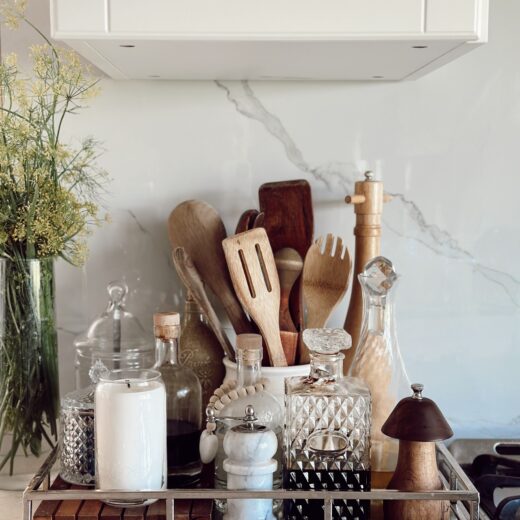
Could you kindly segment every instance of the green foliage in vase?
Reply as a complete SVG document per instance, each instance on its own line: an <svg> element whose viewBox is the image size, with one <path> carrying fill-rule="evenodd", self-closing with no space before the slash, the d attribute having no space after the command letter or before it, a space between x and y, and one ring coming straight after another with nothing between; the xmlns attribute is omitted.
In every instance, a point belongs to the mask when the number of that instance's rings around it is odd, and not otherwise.
<svg viewBox="0 0 520 520"><path fill-rule="evenodd" d="M88 137L74 147L62 141L61 134L66 116L77 113L88 99L97 93L97 82L73 51L57 48L24 15L24 1L15 0L10 2L0 2L0 13L7 24L15 26L21 21L28 23L44 40L45 44L31 47L32 73L26 77L18 67L16 55L8 55L0 64L0 444L4 450L8 433L11 437L10 446L0 459L0 470L7 464L13 473L15 456L18 452L40 454L43 439L52 446L56 440L59 409L59 394L57 360L57 344L54 311L54 287L53 258L60 257L75 265L81 265L86 257L86 239L92 227L100 224L98 203L106 178L106 173L96 165L98 142Z"/></svg>

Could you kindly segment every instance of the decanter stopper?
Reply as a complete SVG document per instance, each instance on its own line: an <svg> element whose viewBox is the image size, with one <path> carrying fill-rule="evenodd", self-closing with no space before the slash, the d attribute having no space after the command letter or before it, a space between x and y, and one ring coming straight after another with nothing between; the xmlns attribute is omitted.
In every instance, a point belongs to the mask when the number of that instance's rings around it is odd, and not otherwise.
<svg viewBox="0 0 520 520"><path fill-rule="evenodd" d="M337 328L336 329L324 328L316 328L314 329L306 329L303 333L303 340L308 349L315 354L332 355L338 354L341 350L345 350L351 347L352 344L350 335L345 330Z"/></svg>
<svg viewBox="0 0 520 520"><path fill-rule="evenodd" d="M360 281L371 295L385 297L399 278L391 261L384 257L378 256L367 263L364 270L359 276Z"/></svg>

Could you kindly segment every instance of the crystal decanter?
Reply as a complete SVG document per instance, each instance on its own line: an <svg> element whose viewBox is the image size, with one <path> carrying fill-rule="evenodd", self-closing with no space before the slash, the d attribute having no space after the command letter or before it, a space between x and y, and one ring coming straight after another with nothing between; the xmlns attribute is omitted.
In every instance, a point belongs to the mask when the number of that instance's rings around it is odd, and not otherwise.
<svg viewBox="0 0 520 520"><path fill-rule="evenodd" d="M344 377L342 373L344 356L341 351L351 346L351 337L342 329L306 329L303 334L303 339L310 352L310 374L306 377L286 378L286 414L284 487L295 490L319 489L370 491L370 446L371 400L369 390L363 382L355 378ZM345 520L364 520L369 518L371 502L362 500L335 500L333 506L333 518ZM291 520L306 518L316 520L324 518L323 504L316 500L286 500L285 518Z"/></svg>
<svg viewBox="0 0 520 520"><path fill-rule="evenodd" d="M397 441L383 435L380 429L399 400L408 395L410 384L398 345L395 323L394 306L395 289L399 278L391 261L383 257L376 257L366 264L364 271L358 276L363 292L364 311L360 337L355 356L349 375L360 378L367 384L372 396L371 466L373 471L386 473L393 472L397 463L398 445Z"/></svg>

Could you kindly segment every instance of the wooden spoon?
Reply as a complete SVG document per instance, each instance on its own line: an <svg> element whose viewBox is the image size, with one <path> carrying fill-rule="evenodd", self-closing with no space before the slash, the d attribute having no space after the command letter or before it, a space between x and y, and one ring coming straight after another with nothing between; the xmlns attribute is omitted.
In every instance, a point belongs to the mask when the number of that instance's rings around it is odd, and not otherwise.
<svg viewBox="0 0 520 520"><path fill-rule="evenodd" d="M264 338L271 366L288 366L280 339L279 323L280 287L273 253L265 229L257 228L225 239L222 244L234 288L239 299L245 309L257 324Z"/></svg>
<svg viewBox="0 0 520 520"><path fill-rule="evenodd" d="M331 233L326 236L324 252L321 252L324 237L319 238L309 249L305 258L302 277L303 296L307 311L306 322L306 328L319 328L324 327L335 307L340 303L348 288L351 263L348 249L343 247L341 238L337 237L335 250L333 255L335 238ZM301 362L308 362L308 352L306 347L301 354Z"/></svg>
<svg viewBox="0 0 520 520"><path fill-rule="evenodd" d="M264 219L264 213L254 209L250 209L245 211L244 211L240 217L235 230L235 234L237 234L258 227L262 227Z"/></svg>
<svg viewBox="0 0 520 520"><path fill-rule="evenodd" d="M255 209L249 209L244 211L240 217L238 222L236 226L235 233L236 234L246 231L254 227L253 225L254 221L258 215L259 211Z"/></svg>
<svg viewBox="0 0 520 520"><path fill-rule="evenodd" d="M202 281L199 274L190 257L182 247L179 247L174 250L172 255L174 264L177 272L181 280L206 317L209 325L215 335L228 359L235 362L235 352L208 298Z"/></svg>
<svg viewBox="0 0 520 520"><path fill-rule="evenodd" d="M280 322L280 334L283 348L286 359L289 366L294 365L296 358L298 347L298 341L299 337L297 329L292 319L289 306L289 300L294 284L302 272L303 265L303 261L297 250L290 248L284 248L276 252L274 256L279 278L281 294L280 299L280 310L279 314Z"/></svg>
<svg viewBox="0 0 520 520"><path fill-rule="evenodd" d="M291 317L289 306L289 298L294 284L302 272L303 264L302 256L293 248L283 248L276 252L274 256L280 284L281 297L280 300L280 328L282 331L297 332L297 329Z"/></svg>
<svg viewBox="0 0 520 520"><path fill-rule="evenodd" d="M226 235L224 224L215 209L205 202L197 200L189 200L181 203L171 213L169 219L169 237L173 248L183 247L192 260L203 281L207 284L222 303L237 334L251 332L251 324L244 313L234 293L223 253L221 244Z"/></svg>

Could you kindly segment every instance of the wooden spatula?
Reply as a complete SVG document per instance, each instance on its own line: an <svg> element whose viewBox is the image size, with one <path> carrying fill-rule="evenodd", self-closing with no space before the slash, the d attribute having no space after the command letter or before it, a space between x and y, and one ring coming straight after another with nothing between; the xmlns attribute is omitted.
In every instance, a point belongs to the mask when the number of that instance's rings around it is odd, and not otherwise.
<svg viewBox="0 0 520 520"><path fill-rule="evenodd" d="M265 214L263 226L267 232L273 251L288 247L295 249L304 259L308 249L312 244L314 228L313 212L311 190L309 183L305 180L273 182L263 184L259 189L259 209ZM296 327L302 329L301 285L299 279L293 288L290 300L290 308L292 317Z"/></svg>
<svg viewBox="0 0 520 520"><path fill-rule="evenodd" d="M222 244L233 286L238 297L244 308L257 324L265 342L271 366L288 366L280 339L279 324L280 288L273 253L266 233L263 228L257 228L225 239Z"/></svg>
<svg viewBox="0 0 520 520"><path fill-rule="evenodd" d="M190 257L182 247L178 247L173 252L173 261L177 272L182 282L206 317L209 325L215 335L228 359L235 362L235 352L208 298L202 281L199 274Z"/></svg>
<svg viewBox="0 0 520 520"><path fill-rule="evenodd" d="M260 209L265 215L263 225L269 238L273 251L288 247L294 248L303 259L312 243L314 224L310 184L305 180L295 180L293 181L274 182L263 184L259 189L259 203Z"/></svg>
<svg viewBox="0 0 520 520"><path fill-rule="evenodd" d="M303 296L307 312L306 319L306 328L319 328L324 327L335 307L340 303L348 288L351 263L348 249L343 247L341 238L337 237L335 242L333 234L328 234L325 241L324 251L322 254L323 237L319 238L309 249L305 258L302 275ZM308 352L306 348L301 354L301 362L308 362Z"/></svg>
<svg viewBox="0 0 520 520"><path fill-rule="evenodd" d="M203 281L221 301L237 334L252 331L251 324L244 313L234 293L223 253L221 244L226 235L225 227L217 211L207 203L197 200L189 200L181 203L171 213L169 219L169 237L173 248L183 247L192 260Z"/></svg>

